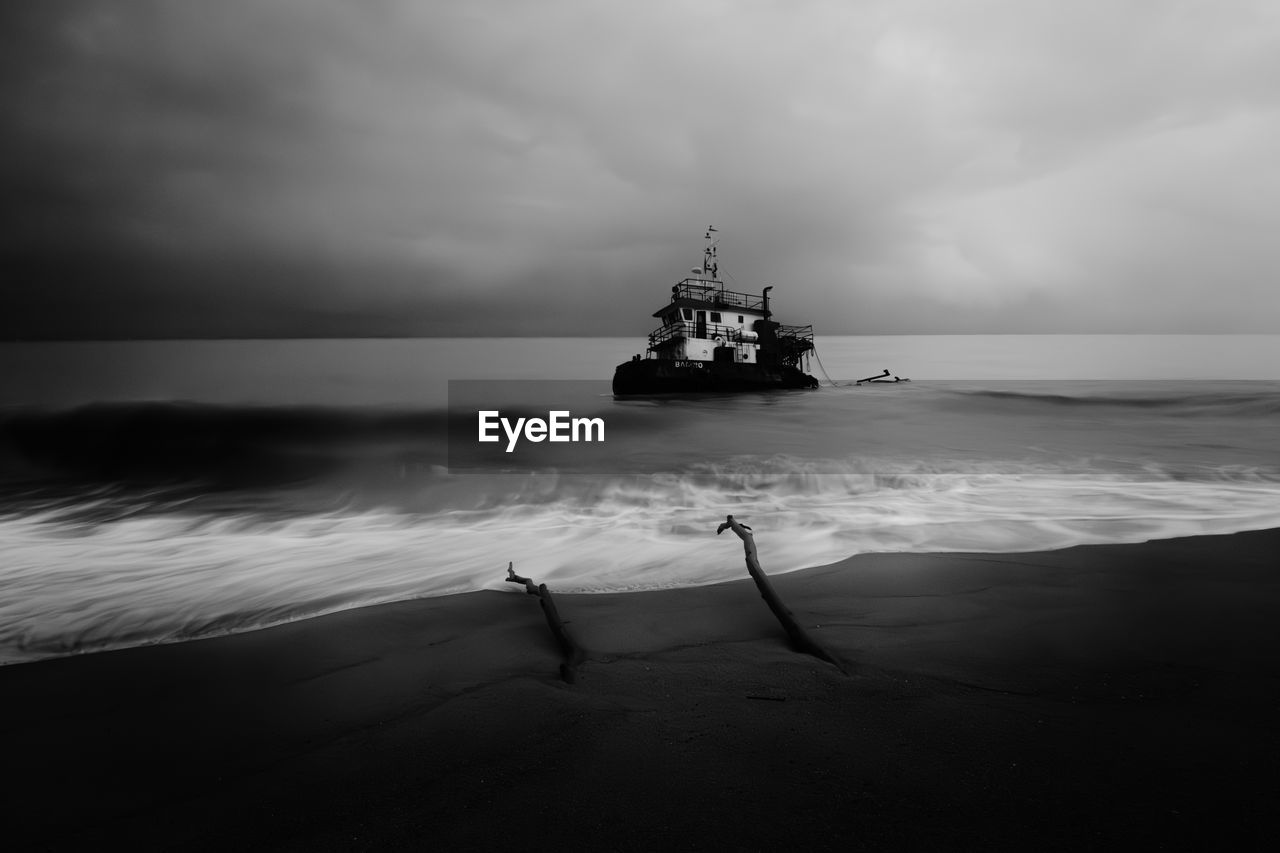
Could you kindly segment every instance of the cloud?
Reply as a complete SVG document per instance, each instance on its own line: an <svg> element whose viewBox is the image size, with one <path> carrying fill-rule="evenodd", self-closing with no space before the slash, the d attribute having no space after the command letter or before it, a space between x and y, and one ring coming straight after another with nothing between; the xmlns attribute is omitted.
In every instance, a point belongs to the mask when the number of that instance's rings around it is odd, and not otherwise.
<svg viewBox="0 0 1280 853"><path fill-rule="evenodd" d="M1280 227L1280 213L1267 201L1280 186L1280 170L1266 155L1267 141L1280 133L1280 115L1236 114L1198 124L1152 128L1148 133L1091 150L1090 155L1030 180L919 205L919 242L902 256L897 271L927 283L923 295L941 304L971 303L986 311L1000 311L1030 297L1057 302L1055 317L1039 321L1044 331L1065 331L1086 328L1102 331L1270 331L1273 327L1280 301L1269 284L1267 271L1280 267L1280 248L1263 235Z"/></svg>
<svg viewBox="0 0 1280 853"><path fill-rule="evenodd" d="M775 283L789 320L822 319L831 331L1274 331L1276 303L1264 281L1275 267L1274 212L1265 199L1277 176L1265 140L1276 131L1280 20L1265 2L904 2L701 3L479 2L104 2L65 0L4 9L3 34L0 277L13 305L0 333L16 335L643 333L655 299L700 257L700 229L715 222L723 233L722 266L744 290Z"/></svg>

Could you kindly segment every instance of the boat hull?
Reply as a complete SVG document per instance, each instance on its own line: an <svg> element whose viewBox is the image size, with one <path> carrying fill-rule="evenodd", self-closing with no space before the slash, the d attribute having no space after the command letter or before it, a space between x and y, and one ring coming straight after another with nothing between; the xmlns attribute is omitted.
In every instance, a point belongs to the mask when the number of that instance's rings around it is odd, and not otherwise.
<svg viewBox="0 0 1280 853"><path fill-rule="evenodd" d="M618 364L613 378L612 389L615 395L646 395L676 393L703 393L742 392L819 387L816 379L796 368L787 366L769 367L753 364L689 361L666 359L641 359Z"/></svg>

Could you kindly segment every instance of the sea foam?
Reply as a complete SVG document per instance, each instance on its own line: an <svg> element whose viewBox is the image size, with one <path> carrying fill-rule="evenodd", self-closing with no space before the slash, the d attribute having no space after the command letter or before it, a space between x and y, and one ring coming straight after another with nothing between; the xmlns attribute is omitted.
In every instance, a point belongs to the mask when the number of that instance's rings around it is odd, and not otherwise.
<svg viewBox="0 0 1280 853"><path fill-rule="evenodd" d="M291 517L255 513L143 512L86 520L80 505L0 518L7 562L0 608L0 660L7 662L145 643L176 641L247 629L379 602L502 587L507 562L561 592L612 592L708 584L744 576L738 542L715 537L715 526L729 513L753 526L766 570L783 573L868 552L1013 552L1280 526L1280 483L1265 471L1244 467L1162 469L1150 465L1135 474L1087 472L986 463L942 468L865 460L817 460L775 456L693 465L687 472L608 476L547 472L456 476L436 468L429 482L456 497L450 506L415 512L350 502L338 510Z"/></svg>

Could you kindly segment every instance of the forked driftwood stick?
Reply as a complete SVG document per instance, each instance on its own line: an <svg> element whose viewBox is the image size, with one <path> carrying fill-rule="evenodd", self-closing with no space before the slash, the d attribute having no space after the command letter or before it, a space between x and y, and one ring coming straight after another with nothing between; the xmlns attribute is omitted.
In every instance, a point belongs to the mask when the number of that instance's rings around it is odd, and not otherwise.
<svg viewBox="0 0 1280 853"><path fill-rule="evenodd" d="M560 649L564 659L560 668L561 676L566 683L574 683L576 676L576 666L584 660L585 654L568 632L557 611L552 595L545 584L535 585L533 581L515 574L513 568L513 563L509 562L507 582L524 584L527 594L539 597L539 602L550 629Z"/></svg>
<svg viewBox="0 0 1280 853"><path fill-rule="evenodd" d="M794 649L799 652L808 654L835 665L842 673L846 671L844 665L809 636L778 597L758 561L757 551L750 528L737 522L731 514L717 529L717 535L730 528L744 543L745 558L748 571L765 601L786 632Z"/></svg>

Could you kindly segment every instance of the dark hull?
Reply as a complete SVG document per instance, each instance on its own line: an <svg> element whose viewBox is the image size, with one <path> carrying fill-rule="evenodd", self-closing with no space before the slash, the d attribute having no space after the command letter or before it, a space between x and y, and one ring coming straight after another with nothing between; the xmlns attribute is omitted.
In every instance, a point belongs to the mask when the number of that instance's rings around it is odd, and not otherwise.
<svg viewBox="0 0 1280 853"><path fill-rule="evenodd" d="M742 392L800 388L815 388L819 385L815 378L793 367L766 367L755 364L677 361L666 359L641 359L617 365L612 385L613 393L619 395L644 395L678 393Z"/></svg>

